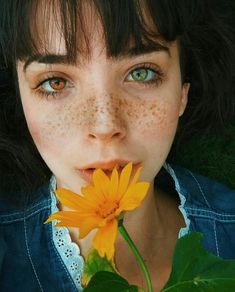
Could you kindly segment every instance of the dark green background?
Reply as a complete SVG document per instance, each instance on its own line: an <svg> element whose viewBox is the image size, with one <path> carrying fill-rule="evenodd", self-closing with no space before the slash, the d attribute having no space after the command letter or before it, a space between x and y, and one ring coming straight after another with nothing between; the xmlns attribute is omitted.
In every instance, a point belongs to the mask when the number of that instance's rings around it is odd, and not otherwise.
<svg viewBox="0 0 235 292"><path fill-rule="evenodd" d="M184 167L191 169L191 170L203 175L208 176L230 187L235 189L235 116L233 126L228 126L228 130L224 134L198 138L198 137L193 138L185 144L182 150L177 156L174 162ZM221 16L222 16L231 27L235 29L235 0L210 0L212 8ZM234 97L234 103L235 101L235 95Z"/></svg>

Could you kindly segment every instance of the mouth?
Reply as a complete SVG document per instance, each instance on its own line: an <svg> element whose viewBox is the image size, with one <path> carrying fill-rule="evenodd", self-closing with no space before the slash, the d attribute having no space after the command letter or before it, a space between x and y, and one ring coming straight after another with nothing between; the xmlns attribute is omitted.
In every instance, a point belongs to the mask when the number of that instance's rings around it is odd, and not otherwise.
<svg viewBox="0 0 235 292"><path fill-rule="evenodd" d="M113 170L116 166L116 168L120 177L121 172L126 165L129 161L120 161L114 160L116 161L112 161L103 163L98 162L100 163L93 164L88 167L80 169L78 169L79 176L88 183L90 184L92 182L93 176L93 172L97 169L99 168L102 169L105 174L110 178ZM134 175L137 170L141 165L141 163L133 163L133 165L131 177L134 176Z"/></svg>

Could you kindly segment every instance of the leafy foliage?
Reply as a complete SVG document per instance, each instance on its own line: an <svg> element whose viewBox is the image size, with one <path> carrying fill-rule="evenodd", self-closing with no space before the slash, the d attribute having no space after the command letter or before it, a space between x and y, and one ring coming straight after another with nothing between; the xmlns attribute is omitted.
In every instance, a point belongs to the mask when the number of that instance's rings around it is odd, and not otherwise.
<svg viewBox="0 0 235 292"><path fill-rule="evenodd" d="M201 244L202 233L192 232L178 240L175 250L173 261L172 272L168 281L162 291L163 292L173 291L174 292L200 292L221 292L219 291L228 292L235 291L235 260L225 260L206 251ZM115 272L100 271L94 274L84 292L131 292L143 291L142 289L130 284L123 278ZM92 267L92 263L90 263L91 268L93 274L97 269ZM103 265L98 263L98 264L99 268Z"/></svg>
<svg viewBox="0 0 235 292"><path fill-rule="evenodd" d="M193 232L178 240L174 255L172 272L166 285L162 291L186 292L201 291L205 292L214 291L219 291L228 292L235 291L235 260L224 260L221 258L215 256L204 249L201 244L202 234L200 233Z"/></svg>
<svg viewBox="0 0 235 292"><path fill-rule="evenodd" d="M117 271L113 262L108 260L106 257L101 257L97 251L98 250L92 249L88 254L86 258L84 269L83 277L82 279L83 285L87 285L89 282L92 276L96 274L97 272L102 271L106 271L114 273L117 273Z"/></svg>
<svg viewBox="0 0 235 292"><path fill-rule="evenodd" d="M83 291L86 292L125 292L139 292L138 287L129 284L125 279L118 275L114 273L102 271L97 273L96 273L94 277L92 277L92 278L88 285Z"/></svg>

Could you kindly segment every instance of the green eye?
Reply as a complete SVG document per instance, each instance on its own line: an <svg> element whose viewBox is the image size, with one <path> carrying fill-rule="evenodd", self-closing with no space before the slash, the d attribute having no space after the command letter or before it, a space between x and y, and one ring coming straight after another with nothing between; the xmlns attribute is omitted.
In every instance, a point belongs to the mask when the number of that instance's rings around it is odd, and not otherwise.
<svg viewBox="0 0 235 292"><path fill-rule="evenodd" d="M127 80L130 81L145 82L152 81L155 77L156 73L153 70L145 68L139 68L134 70L128 75Z"/></svg>

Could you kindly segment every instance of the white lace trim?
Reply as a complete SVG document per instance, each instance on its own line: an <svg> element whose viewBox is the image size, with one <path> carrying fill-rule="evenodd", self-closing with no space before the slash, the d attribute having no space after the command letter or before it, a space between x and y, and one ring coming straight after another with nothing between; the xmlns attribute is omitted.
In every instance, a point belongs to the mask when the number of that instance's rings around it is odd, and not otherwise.
<svg viewBox="0 0 235 292"><path fill-rule="evenodd" d="M187 216L184 206L186 201L186 199L181 190L181 188L179 182L175 173L172 167L167 163L166 164L165 162L164 167L166 170L172 177L175 183L175 188L179 195L180 201L179 209L181 212L183 216L184 221L186 226L180 229L178 234L178 238L180 238L187 234L188 234L189 230L190 220Z"/></svg>
<svg viewBox="0 0 235 292"><path fill-rule="evenodd" d="M80 250L77 244L71 241L71 238L68 229L65 227L54 227L58 220L53 220L52 223L53 240L55 244L56 248L62 259L69 273L73 280L78 291L82 291L83 289L81 283L81 279L83 271L84 263L84 259L80 254ZM58 211L57 205L58 201L54 193L56 186L56 181L54 175L51 179L50 184L51 208L51 212L53 213Z"/></svg>

